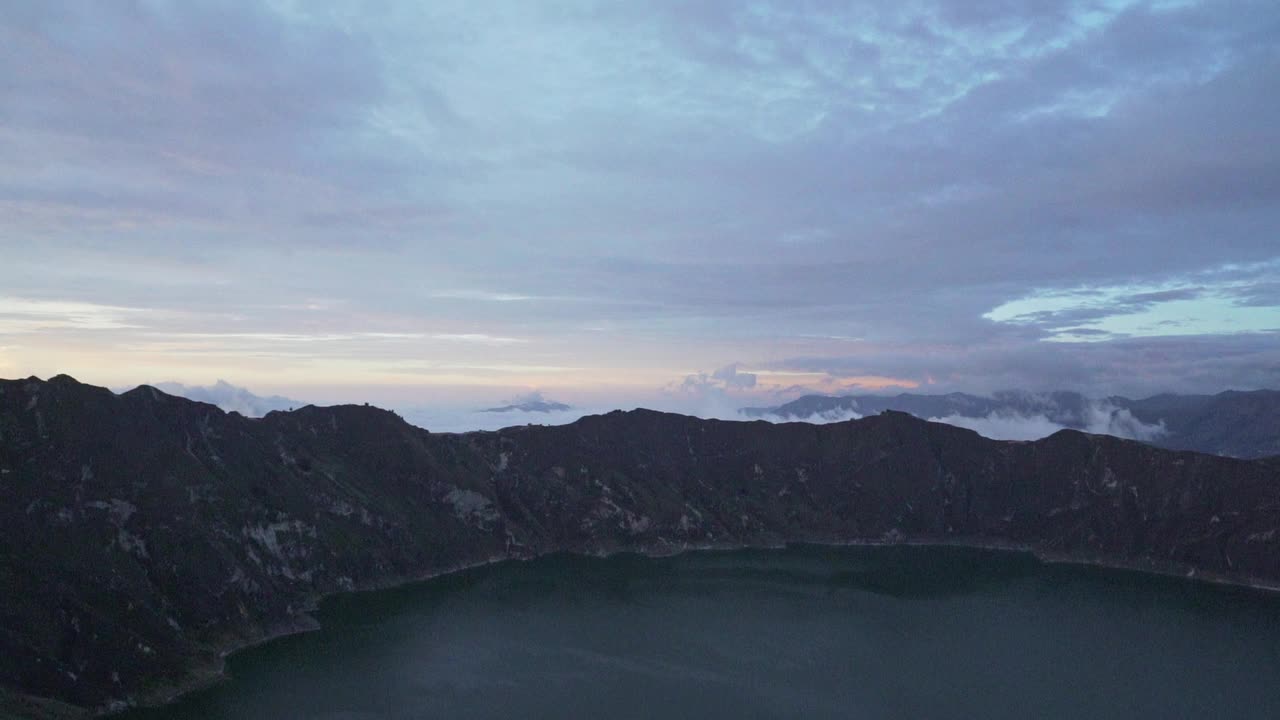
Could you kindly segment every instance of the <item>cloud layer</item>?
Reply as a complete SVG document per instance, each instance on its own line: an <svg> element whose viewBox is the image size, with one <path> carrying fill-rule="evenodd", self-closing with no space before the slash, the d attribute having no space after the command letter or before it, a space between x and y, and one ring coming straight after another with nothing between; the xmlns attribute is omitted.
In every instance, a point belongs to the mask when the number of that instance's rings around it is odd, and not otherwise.
<svg viewBox="0 0 1280 720"><path fill-rule="evenodd" d="M272 411L285 411L302 407L307 403L280 396L263 397L256 395L247 389L233 385L223 380L219 380L211 386L190 386L174 382L165 382L153 384L158 389L167 393L214 405L228 412L237 412L248 417L261 417Z"/></svg>
<svg viewBox="0 0 1280 720"><path fill-rule="evenodd" d="M51 2L18 4L0 17L0 355L0 375L69 373L113 386L171 377L190 383L222 377L273 390L301 384L322 401L340 385L372 388L473 387L478 400L540 388L556 393L610 389L613 404L684 395L656 390L693 376L690 392L770 397L792 388L1077 389L1098 395L1280 386L1280 142L1280 9L1271 1L1190 2L1059 0L1025 3L926 0L866 5L821 0L614 5L583 1L472 3Z"/></svg>
<svg viewBox="0 0 1280 720"><path fill-rule="evenodd" d="M929 420L971 429L989 438L1005 440L1037 440L1069 427L1041 414L1029 414L998 411L979 417L970 417L959 415L928 418ZM1123 438L1148 442L1155 440L1166 434L1163 422L1152 424L1143 422L1134 417L1128 409L1118 408L1104 401L1093 400L1088 403L1082 430L1089 433L1110 435Z"/></svg>

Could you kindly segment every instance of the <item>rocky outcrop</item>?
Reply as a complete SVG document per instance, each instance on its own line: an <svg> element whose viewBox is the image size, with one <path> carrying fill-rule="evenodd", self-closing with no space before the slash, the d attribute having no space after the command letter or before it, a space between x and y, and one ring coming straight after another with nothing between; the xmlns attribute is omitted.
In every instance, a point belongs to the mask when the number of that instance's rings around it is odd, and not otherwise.
<svg viewBox="0 0 1280 720"><path fill-rule="evenodd" d="M1001 442L896 412L830 425L713 421L641 410L588 417L559 427L523 426L495 432L432 434L371 406L309 407L251 419L144 387L120 395L63 377L0 382L0 604L0 680L12 697L47 698L93 711L158 700L218 677L223 652L310 624L307 610L325 593L379 587L492 560L531 557L555 551L668 553L690 548L810 542L946 542L1021 547L1055 557L1258 583L1280 583L1280 460L1238 460L1160 448L1067 430L1037 442Z"/></svg>

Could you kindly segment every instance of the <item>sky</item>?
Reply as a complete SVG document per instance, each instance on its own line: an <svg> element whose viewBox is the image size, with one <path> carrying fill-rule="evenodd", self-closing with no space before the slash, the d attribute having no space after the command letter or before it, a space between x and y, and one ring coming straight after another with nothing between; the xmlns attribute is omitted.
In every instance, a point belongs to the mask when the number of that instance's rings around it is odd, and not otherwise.
<svg viewBox="0 0 1280 720"><path fill-rule="evenodd" d="M653 406L694 411L788 399L802 393L1075 390L1095 395L1280 388L1280 3L1068 0L564 2L302 2L81 2L0 0L0 378L65 373L109 388L164 381L206 385L222 378L262 394L419 407L485 407L529 394L591 407Z"/></svg>

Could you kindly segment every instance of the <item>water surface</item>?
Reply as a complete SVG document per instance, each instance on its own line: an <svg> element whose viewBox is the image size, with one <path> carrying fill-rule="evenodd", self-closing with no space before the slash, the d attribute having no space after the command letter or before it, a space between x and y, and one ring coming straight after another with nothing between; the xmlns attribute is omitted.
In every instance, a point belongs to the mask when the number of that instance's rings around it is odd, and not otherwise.
<svg viewBox="0 0 1280 720"><path fill-rule="evenodd" d="M1024 555L948 548L795 548L785 550L698 553L660 560L631 556L596 559L563 556L480 568L398 590L334 598L320 608L321 632L276 641L232 657L229 667L234 680L163 710L130 717L231 720L398 720L438 718L1092 718L1280 718L1280 598L1260 593L1108 570L1043 565Z"/></svg>

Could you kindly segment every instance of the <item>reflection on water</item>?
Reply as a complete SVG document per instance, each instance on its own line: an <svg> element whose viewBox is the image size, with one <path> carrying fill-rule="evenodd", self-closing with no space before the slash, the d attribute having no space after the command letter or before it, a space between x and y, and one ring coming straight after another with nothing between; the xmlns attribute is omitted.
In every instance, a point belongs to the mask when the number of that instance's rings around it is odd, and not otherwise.
<svg viewBox="0 0 1280 720"><path fill-rule="evenodd" d="M321 607L322 632L287 638L233 657L232 681L166 709L130 718L273 720L280 718L359 719L612 717L717 718L1065 718L1280 717L1280 597L1107 570L1042 565L1025 555L950 548L798 548L697 554L659 559L625 556L597 559L562 556L476 569L403 589L335 598Z"/></svg>

